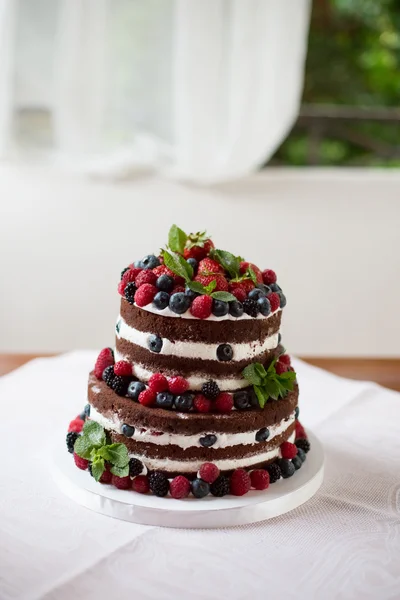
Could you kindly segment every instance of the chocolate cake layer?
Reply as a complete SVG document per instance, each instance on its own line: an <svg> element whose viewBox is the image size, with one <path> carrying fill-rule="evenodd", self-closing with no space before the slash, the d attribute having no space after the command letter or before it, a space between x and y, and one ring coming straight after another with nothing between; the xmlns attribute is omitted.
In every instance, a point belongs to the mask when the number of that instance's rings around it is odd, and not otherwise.
<svg viewBox="0 0 400 600"><path fill-rule="evenodd" d="M155 314L130 304L122 297L120 313L127 324L140 331L154 333L170 340L183 340L208 343L233 343L261 341L278 332L281 324L281 310L268 318L262 319L215 320L217 321L169 317Z"/></svg>
<svg viewBox="0 0 400 600"><path fill-rule="evenodd" d="M179 413L175 411L142 406L141 404L126 397L120 397L102 381L98 381L92 372L89 379L88 394L89 403L105 416L109 417L110 413L116 413L122 422L138 427L170 433L188 434L195 434L210 431L224 433L236 433L256 430L279 423L293 412L297 405L298 399L298 386L284 398L277 401L268 401L263 409L235 410L225 414L205 413Z"/></svg>
<svg viewBox="0 0 400 600"><path fill-rule="evenodd" d="M199 373L204 375L205 381L213 375L221 377L235 375L240 377L242 371L250 362L259 362L268 366L277 354L277 349L268 350L254 358L238 361L230 361L206 360L199 358L186 358L151 352L151 351L117 336L116 341L116 350L126 359L134 364L139 364L151 371L156 372L173 372L184 376L188 374Z"/></svg>

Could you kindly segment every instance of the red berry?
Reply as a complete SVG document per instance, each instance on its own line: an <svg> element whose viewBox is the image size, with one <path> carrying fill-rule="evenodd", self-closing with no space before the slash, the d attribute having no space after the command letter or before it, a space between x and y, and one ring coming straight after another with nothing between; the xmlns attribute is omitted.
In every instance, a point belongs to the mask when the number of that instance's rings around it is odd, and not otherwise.
<svg viewBox="0 0 400 600"><path fill-rule="evenodd" d="M123 477L119 477L115 475L112 475L112 477L111 481L113 485L119 489L126 490L130 489L132 484L131 480L129 476Z"/></svg>
<svg viewBox="0 0 400 600"><path fill-rule="evenodd" d="M143 494L144 494L148 493L150 489L148 476L144 475L139 475L133 479L132 484L132 489L136 492Z"/></svg>
<svg viewBox="0 0 400 600"><path fill-rule="evenodd" d="M215 407L218 412L226 413L231 411L233 407L233 396L229 393L225 392L221 392L223 393L220 393L215 402Z"/></svg>
<svg viewBox="0 0 400 600"><path fill-rule="evenodd" d="M136 267L132 264L129 268L129 271L131 271L131 275L130 276L129 281L135 281L135 279L140 272L144 269ZM123 274L125 275L127 272Z"/></svg>
<svg viewBox="0 0 400 600"><path fill-rule="evenodd" d="M111 483L112 478L112 474L111 471L106 469L101 476L99 480L100 483L107 484Z"/></svg>
<svg viewBox="0 0 400 600"><path fill-rule="evenodd" d="M271 312L274 312L280 308L280 300L279 296L276 292L272 292L267 296L271 306Z"/></svg>
<svg viewBox="0 0 400 600"><path fill-rule="evenodd" d="M120 376L131 376L132 374L132 367L131 365L128 361L122 360L115 363L114 368L114 374Z"/></svg>
<svg viewBox="0 0 400 600"><path fill-rule="evenodd" d="M182 394L188 390L189 386L188 381L184 378L180 376L176 376L168 379L168 388L171 393L178 395Z"/></svg>
<svg viewBox="0 0 400 600"><path fill-rule="evenodd" d="M224 276L218 274L216 275L211 275L197 274L194 280L201 283L204 287L205 286L209 285L212 281L216 281L216 286L213 291L228 291L229 287L228 282Z"/></svg>
<svg viewBox="0 0 400 600"><path fill-rule="evenodd" d="M111 348L104 348L100 353L97 358L94 369L94 373L97 379L102 380L102 374L105 368L114 364L114 356L113 352Z"/></svg>
<svg viewBox="0 0 400 600"><path fill-rule="evenodd" d="M212 403L211 402L211 401L201 394L199 394L195 396L194 401L194 409L198 412L205 413L210 412Z"/></svg>
<svg viewBox="0 0 400 600"><path fill-rule="evenodd" d="M245 279L237 282L233 281L232 280L229 284L229 290L232 294L236 295L235 292L238 288L244 292L246 298L248 294L255 286L253 282L249 279Z"/></svg>
<svg viewBox="0 0 400 600"><path fill-rule="evenodd" d="M199 262L198 269L198 273L205 274L218 274L216 273L224 274L224 270L222 266L216 261L210 258L204 258Z"/></svg>
<svg viewBox="0 0 400 600"><path fill-rule="evenodd" d="M293 459L297 454L297 449L296 445L289 442L283 442L280 447L282 458L287 459Z"/></svg>
<svg viewBox="0 0 400 600"><path fill-rule="evenodd" d="M305 430L301 423L297 420L296 419L295 428L295 436L296 440L299 439L307 439L307 435Z"/></svg>
<svg viewBox="0 0 400 600"><path fill-rule="evenodd" d="M155 284L157 280L157 276L150 270L144 270L136 276L135 284L138 288L139 287L144 284L150 284L155 285Z"/></svg>
<svg viewBox="0 0 400 600"><path fill-rule="evenodd" d="M212 298L206 295L202 295L197 297L194 299L190 308L190 311L192 315L200 319L204 319L208 318L211 314L212 304Z"/></svg>
<svg viewBox="0 0 400 600"><path fill-rule="evenodd" d="M184 498L188 496L190 492L190 484L189 480L185 477L181 475L179 475L172 480L170 484L170 493L172 497L176 499L180 499Z"/></svg>
<svg viewBox="0 0 400 600"><path fill-rule="evenodd" d="M292 365L291 364L291 359L289 355L288 354L284 354L279 357L279 362L284 364L288 366Z"/></svg>
<svg viewBox="0 0 400 600"><path fill-rule="evenodd" d="M185 287L181 285L175 285L171 293L171 295L177 293L184 293L185 291Z"/></svg>
<svg viewBox="0 0 400 600"><path fill-rule="evenodd" d="M89 461L79 456L74 452L73 455L75 463L78 468L82 470L86 470L89 464Z"/></svg>
<svg viewBox="0 0 400 600"><path fill-rule="evenodd" d="M269 285L273 283L276 283L277 279L276 273L273 270L269 269L265 269L262 273L262 277L264 284Z"/></svg>
<svg viewBox="0 0 400 600"><path fill-rule="evenodd" d="M245 291L242 287L238 287L235 289L231 290L231 293L235 296L238 301L242 302L246 299L247 295Z"/></svg>
<svg viewBox="0 0 400 600"><path fill-rule="evenodd" d="M279 361L275 364L275 370L278 375L280 375L288 370L287 365Z"/></svg>
<svg viewBox="0 0 400 600"><path fill-rule="evenodd" d="M153 284L145 283L139 287L135 294L135 302L139 307L143 307L149 304L153 299L158 290Z"/></svg>
<svg viewBox="0 0 400 600"><path fill-rule="evenodd" d="M246 292L248 294L253 288L254 290L255 285L251 279L246 279L241 282L242 286Z"/></svg>
<svg viewBox="0 0 400 600"><path fill-rule="evenodd" d="M212 484L218 477L220 473L220 472L219 468L215 465L211 463L204 463L200 468L199 473L199 477L203 480L210 484Z"/></svg>
<svg viewBox="0 0 400 600"><path fill-rule="evenodd" d="M70 423L68 428L68 432L72 432L79 433L82 431L84 424L84 420L83 420L78 417L73 420Z"/></svg>
<svg viewBox="0 0 400 600"><path fill-rule="evenodd" d="M118 293L122 296L124 296L125 288L125 283L121 280L118 284L118 289L117 287Z"/></svg>
<svg viewBox="0 0 400 600"><path fill-rule="evenodd" d="M230 490L232 494L237 496L241 496L245 494L250 490L251 486L251 482L250 475L243 469L237 469L231 474L230 486Z"/></svg>
<svg viewBox="0 0 400 600"><path fill-rule="evenodd" d="M214 248L214 244L210 239L206 239L201 242L202 245L195 245L195 244L190 247L184 249L184 258L186 259L190 258L194 258L198 261L200 261L204 258L209 254L211 249Z"/></svg>
<svg viewBox="0 0 400 600"><path fill-rule="evenodd" d="M168 381L166 377L162 374L160 373L154 373L150 378L148 384L151 389L155 392L160 392L168 390Z"/></svg>
<svg viewBox="0 0 400 600"><path fill-rule="evenodd" d="M147 388L141 392L140 393L138 399L139 403L140 403L144 406L150 406L154 405L156 398L156 393L153 389Z"/></svg>
<svg viewBox="0 0 400 600"><path fill-rule="evenodd" d="M135 280L137 276L141 271L141 269L133 268L128 268L123 275L121 280L118 285L118 292L122 295L124 295L125 288L128 283L131 282L135 282Z"/></svg>
<svg viewBox="0 0 400 600"><path fill-rule="evenodd" d="M185 282L184 278L181 277L175 274L169 269L164 265L160 265L152 270L153 273L158 277L164 274L168 275L168 276L172 277L176 285L184 285Z"/></svg>
<svg viewBox="0 0 400 600"><path fill-rule="evenodd" d="M261 271L257 266L252 263L246 262L244 261L240 263L240 273L243 274L250 268L252 269L256 276L258 284L263 282L263 276Z"/></svg>
<svg viewBox="0 0 400 600"><path fill-rule="evenodd" d="M250 472L251 485L253 489L260 490L268 489L270 481L269 474L266 470L261 469L257 469Z"/></svg>

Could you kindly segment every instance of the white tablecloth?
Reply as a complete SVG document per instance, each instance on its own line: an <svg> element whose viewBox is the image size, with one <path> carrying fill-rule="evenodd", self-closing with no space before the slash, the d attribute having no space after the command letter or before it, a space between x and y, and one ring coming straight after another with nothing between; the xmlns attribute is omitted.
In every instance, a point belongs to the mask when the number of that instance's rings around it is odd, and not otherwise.
<svg viewBox="0 0 400 600"><path fill-rule="evenodd" d="M55 436L63 436L68 422L85 404L87 374L94 361L95 352L78 352L50 359L38 359L0 379L1 416L0 421L1 459L0 484L0 600L41 598L66 600L133 599L269 599L400 599L400 395L370 383L345 380L296 361L301 390L301 420L315 431L323 442L326 454L326 478L321 489L313 499L291 513L259 524L220 530L177 530L135 525L90 512L64 497L52 480L48 458Z"/></svg>

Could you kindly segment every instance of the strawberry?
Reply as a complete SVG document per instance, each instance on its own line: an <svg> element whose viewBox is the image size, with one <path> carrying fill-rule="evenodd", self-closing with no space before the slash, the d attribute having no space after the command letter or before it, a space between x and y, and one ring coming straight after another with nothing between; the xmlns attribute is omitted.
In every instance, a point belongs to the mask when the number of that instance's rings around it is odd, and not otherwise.
<svg viewBox="0 0 400 600"><path fill-rule="evenodd" d="M184 250L184 257L187 261L188 258L194 258L198 261L200 261L208 255L210 251L214 246L213 242L208 238L206 232L197 232L197 233L189 235L186 242L186 246Z"/></svg>
<svg viewBox="0 0 400 600"><path fill-rule="evenodd" d="M219 263L212 259L207 257L201 260L198 266L198 273L207 275L208 274L214 274L218 273L223 274L225 273L223 267Z"/></svg>
<svg viewBox="0 0 400 600"><path fill-rule="evenodd" d="M245 274L248 270L250 268L253 270L256 276L258 284L259 283L263 283L263 276L261 271L257 266L252 263L247 262L243 260L240 264L240 272L241 274Z"/></svg>
<svg viewBox="0 0 400 600"><path fill-rule="evenodd" d="M194 279L195 281L200 282L203 286L207 286L210 283L215 280L216 282L216 286L213 291L228 291L228 281L223 276L219 274L215 275L206 275L198 274Z"/></svg>
<svg viewBox="0 0 400 600"><path fill-rule="evenodd" d="M114 356L113 352L111 348L104 348L100 353L96 361L94 369L94 373L97 379L102 380L102 374L105 368L114 364Z"/></svg>
<svg viewBox="0 0 400 600"><path fill-rule="evenodd" d="M181 285L175 285L171 293L171 295L177 293L184 293L185 291L185 287Z"/></svg>
<svg viewBox="0 0 400 600"><path fill-rule="evenodd" d="M246 300L247 295L244 289L240 286L239 286L234 289L230 289L231 293L236 297L239 302L244 302L245 298Z"/></svg>
<svg viewBox="0 0 400 600"><path fill-rule="evenodd" d="M255 286L251 279L241 279L243 280L235 281L230 281L229 284L229 290L233 295L236 289L241 289L245 293L246 297L248 294Z"/></svg>

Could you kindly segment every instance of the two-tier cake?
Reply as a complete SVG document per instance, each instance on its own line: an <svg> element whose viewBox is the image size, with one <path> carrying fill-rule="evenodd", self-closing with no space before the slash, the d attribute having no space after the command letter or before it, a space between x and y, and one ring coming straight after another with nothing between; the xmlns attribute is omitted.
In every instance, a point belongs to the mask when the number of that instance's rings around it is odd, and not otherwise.
<svg viewBox="0 0 400 600"><path fill-rule="evenodd" d="M89 377L88 403L83 413L71 422L67 436L67 445L79 468L88 470L98 482L145 493L183 498L191 494L197 498L230 494L241 495L253 488L261 490L280 479L292 476L301 466L310 447L306 434L298 419L298 384L290 360L281 343L280 326L282 313L286 300L273 270L264 270L226 251L217 249L205 233L186 234L174 224L169 233L168 244L159 256L150 255L124 269L117 289L122 296L120 314L117 319L115 348L102 350Z"/></svg>

